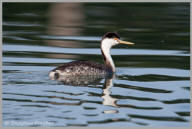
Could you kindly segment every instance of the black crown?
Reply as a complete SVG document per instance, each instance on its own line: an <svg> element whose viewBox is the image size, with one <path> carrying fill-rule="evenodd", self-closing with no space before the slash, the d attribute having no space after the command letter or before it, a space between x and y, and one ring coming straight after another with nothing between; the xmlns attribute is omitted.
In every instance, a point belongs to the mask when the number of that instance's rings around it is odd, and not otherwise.
<svg viewBox="0 0 192 129"><path fill-rule="evenodd" d="M120 39L119 35L117 33L113 32L108 32L105 34L104 35L102 39L107 38L119 38Z"/></svg>

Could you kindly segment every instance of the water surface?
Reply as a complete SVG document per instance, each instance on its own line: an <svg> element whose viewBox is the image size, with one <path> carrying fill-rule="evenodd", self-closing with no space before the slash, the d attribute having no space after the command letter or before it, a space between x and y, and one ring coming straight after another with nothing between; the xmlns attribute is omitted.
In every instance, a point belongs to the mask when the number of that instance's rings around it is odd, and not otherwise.
<svg viewBox="0 0 192 129"><path fill-rule="evenodd" d="M190 126L190 63L189 18L189 4L177 3L94 3L70 4L54 3L50 4L46 3L3 3L3 87L3 126L97 126L114 126L118 127L139 126ZM102 58L100 50L100 42L102 35L109 31L114 31L118 32L123 40L134 42L134 46L121 45L114 47L111 51L117 70L116 74L110 77L69 78L70 82L64 81L50 80L48 76L48 72L57 66L75 60L93 60L102 63Z"/></svg>

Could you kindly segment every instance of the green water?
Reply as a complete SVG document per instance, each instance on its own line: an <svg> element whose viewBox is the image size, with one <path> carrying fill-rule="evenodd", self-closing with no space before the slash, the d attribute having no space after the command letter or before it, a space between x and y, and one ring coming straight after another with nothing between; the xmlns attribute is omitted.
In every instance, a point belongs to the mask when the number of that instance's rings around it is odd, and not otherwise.
<svg viewBox="0 0 192 129"><path fill-rule="evenodd" d="M188 3L80 3L3 3L3 80L2 84L3 114L3 126L84 126L97 127L102 126L111 127L154 126L168 127L171 126L190 126L190 21L190 9ZM93 60L102 63L102 58L100 50L100 42L102 35L109 31L118 32L121 39L135 43L134 46L121 45L113 47L111 52L117 71L113 77L101 78L72 78L72 83L64 83L49 79L48 72L57 66L61 64L75 60ZM79 80L85 84L77 86Z"/></svg>

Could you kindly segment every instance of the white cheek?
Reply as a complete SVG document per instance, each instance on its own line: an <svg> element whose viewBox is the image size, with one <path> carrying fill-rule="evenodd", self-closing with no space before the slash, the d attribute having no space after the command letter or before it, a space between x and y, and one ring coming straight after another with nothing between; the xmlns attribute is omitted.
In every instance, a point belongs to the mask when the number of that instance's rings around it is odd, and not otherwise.
<svg viewBox="0 0 192 129"><path fill-rule="evenodd" d="M115 45L119 44L119 42L117 41L115 41L116 44Z"/></svg>
<svg viewBox="0 0 192 129"><path fill-rule="evenodd" d="M110 45L111 47L118 44L118 41L111 39L110 38L110 43L108 43L112 45Z"/></svg>

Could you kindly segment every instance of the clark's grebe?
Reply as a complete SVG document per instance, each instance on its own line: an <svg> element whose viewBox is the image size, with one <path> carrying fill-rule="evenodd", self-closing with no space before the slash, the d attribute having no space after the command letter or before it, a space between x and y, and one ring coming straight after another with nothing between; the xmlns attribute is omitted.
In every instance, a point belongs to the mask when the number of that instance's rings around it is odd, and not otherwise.
<svg viewBox="0 0 192 129"><path fill-rule="evenodd" d="M122 44L133 45L134 43L124 41L120 40L120 38L118 34L113 32L107 32L103 37L101 41L101 49L102 55L104 59L104 64L100 64L96 62L88 61L73 61L62 65L57 67L51 71L50 70L49 77L52 79L57 78L62 76L71 75L104 75L111 74L115 72L115 67L114 63L110 54L110 50L112 46L119 44Z"/></svg>

